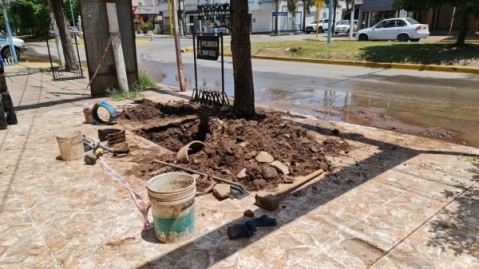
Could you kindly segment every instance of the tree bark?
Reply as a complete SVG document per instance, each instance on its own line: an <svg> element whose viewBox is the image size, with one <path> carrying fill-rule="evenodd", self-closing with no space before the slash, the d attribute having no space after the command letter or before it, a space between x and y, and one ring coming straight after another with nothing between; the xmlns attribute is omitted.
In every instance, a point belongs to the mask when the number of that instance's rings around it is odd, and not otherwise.
<svg viewBox="0 0 479 269"><path fill-rule="evenodd" d="M464 46L467 34L469 23L470 14L464 14L462 15L461 16L461 22L460 29L458 35L458 37L456 43L457 46Z"/></svg>
<svg viewBox="0 0 479 269"><path fill-rule="evenodd" d="M333 0L333 9L334 7L333 16L333 21L331 23L331 27L332 27L331 31L331 35L334 35L335 33L335 28L336 16L337 4L337 0Z"/></svg>
<svg viewBox="0 0 479 269"><path fill-rule="evenodd" d="M276 13L275 20L275 34L278 35L279 33L279 25L278 27L279 21L279 10L280 0L275 0L275 15Z"/></svg>
<svg viewBox="0 0 479 269"><path fill-rule="evenodd" d="M76 70L78 69L76 58L71 40L71 35L66 23L65 18L63 11L63 5L62 0L50 0L50 4L56 21L64 53L65 63L64 69L67 71Z"/></svg>
<svg viewBox="0 0 479 269"><path fill-rule="evenodd" d="M231 1L232 17L231 42L231 47L233 59L234 91L234 97L233 112L239 117L247 118L253 116L255 113L253 76L251 58L250 26L248 18L248 0L237 0Z"/></svg>

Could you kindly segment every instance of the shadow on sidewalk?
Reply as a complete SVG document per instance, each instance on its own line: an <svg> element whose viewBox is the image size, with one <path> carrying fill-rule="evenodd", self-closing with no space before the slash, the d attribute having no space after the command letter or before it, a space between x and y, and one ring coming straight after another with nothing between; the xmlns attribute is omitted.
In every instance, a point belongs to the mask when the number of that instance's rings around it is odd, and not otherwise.
<svg viewBox="0 0 479 269"><path fill-rule="evenodd" d="M363 184L373 178L421 154L438 154L464 156L478 156L473 154L466 154L458 152L426 151L416 150L368 138L356 133L341 133L340 137L377 147L379 152L360 162L342 169L300 190L294 195L289 195L282 199L282 208L272 212L261 209L256 210L255 215L259 216L266 214L277 219L279 225L273 229L264 228L258 231L256 235L249 239L229 240L227 236L227 227L233 224L245 220L242 218L225 224L207 233L202 235L185 245L171 251L154 260L144 264L138 268L186 267L186 268L200 265L205 268L211 266L246 247L260 241L274 231L288 224ZM308 124L299 124L308 129L326 135L331 135L331 130ZM154 238L152 230L150 235L144 235L143 239L153 242ZM279 240L296 240L294 235L285 236ZM459 244L462 242L441 242L445 244ZM316 238L317 243L322 245L321 238ZM319 217L318 221L328 221ZM280 244L286 244L283 242L274 242ZM435 180L431 179L423 178L423 180ZM306 231L297 231L301 233Z"/></svg>

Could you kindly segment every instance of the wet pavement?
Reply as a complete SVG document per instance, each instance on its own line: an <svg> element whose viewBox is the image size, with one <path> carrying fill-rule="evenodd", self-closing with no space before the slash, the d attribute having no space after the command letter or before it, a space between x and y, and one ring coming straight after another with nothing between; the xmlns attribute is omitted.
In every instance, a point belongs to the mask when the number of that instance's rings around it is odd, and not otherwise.
<svg viewBox="0 0 479 269"><path fill-rule="evenodd" d="M82 159L66 162L58 160L59 151L55 136L62 130L79 130L92 138L103 126L83 124L82 103L95 101L82 94L87 83L87 79L71 81L52 81L51 75L35 70L17 70L7 65L7 75L17 75L9 83L10 92L18 110L19 124L0 132L0 250L0 268L379 268L479 268L478 220L479 149L409 135L339 122L291 118L311 130L311 135L322 141L330 137L332 128L338 129L340 136L353 146L350 152L330 157L334 170L331 174L319 177L294 194L283 198L280 209L270 212L254 206L254 193L241 200L229 199L218 201L210 194L195 198L195 233L192 239L176 244L160 244L151 232L142 232L143 219L127 191L102 171L99 165L85 165ZM262 227L249 239L228 240L227 226L246 220L242 214L248 208L258 216L266 214L277 219L278 227ZM108 164L126 178L143 198L147 199L145 182L126 172L133 164L130 158L106 157ZM127 132L133 156L147 152L156 152L158 146ZM164 102L188 98L188 92L183 96L165 89L157 92L147 91L147 97ZM129 101L117 102L104 98L119 108Z"/></svg>
<svg viewBox="0 0 479 269"><path fill-rule="evenodd" d="M375 117L387 116L403 125L408 125L408 128L395 128L393 123L375 127L403 131L423 129L422 131L410 131L415 134L424 134L434 137L445 138L458 143L479 147L479 106L479 75L421 71L375 69L371 68L258 60L253 60L254 81L256 102L261 105L272 106L278 109L309 114L323 119L343 121L374 126L371 120L354 120L343 113L349 111L375 113ZM174 59L166 56L156 59L146 47L144 52L139 54L140 67L159 82L168 85L177 85L177 71ZM198 87L221 90L221 63L200 60L198 64ZM193 54L183 53L184 73L188 89L195 88ZM233 96L233 82L231 58L225 58L225 90L229 96ZM433 128L434 132L427 132Z"/></svg>
<svg viewBox="0 0 479 269"><path fill-rule="evenodd" d="M479 75L422 71L375 69L371 68L258 60L253 60L253 67L256 104L272 106L278 109L314 115L323 119L336 120L366 125L420 135L442 138L458 143L479 147L479 120ZM157 82L171 86L177 86L177 71L172 39L165 38L137 45L139 68L146 72ZM219 61L198 60L198 87L221 90L221 65ZM192 53L182 53L187 89L195 88L193 57ZM233 79L231 58L225 58L225 90L229 96L233 96ZM191 39L181 39L181 47L192 46ZM273 39L270 37L254 37L253 42ZM33 49L41 51L41 44L37 44ZM302 36L288 36L281 38L294 39ZM369 116L361 118L361 113Z"/></svg>

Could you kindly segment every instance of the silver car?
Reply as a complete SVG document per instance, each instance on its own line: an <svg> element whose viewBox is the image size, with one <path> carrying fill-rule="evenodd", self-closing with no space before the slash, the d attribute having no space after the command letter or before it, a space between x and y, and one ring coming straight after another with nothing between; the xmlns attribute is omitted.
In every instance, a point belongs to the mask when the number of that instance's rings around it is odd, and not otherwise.
<svg viewBox="0 0 479 269"><path fill-rule="evenodd" d="M390 19L386 19L381 21L372 27L360 30L357 34L356 37L358 41L377 40L397 40L403 42L410 41L416 42L423 38L427 38L429 35L429 29L427 24L422 24L413 19L409 18L392 18Z"/></svg>
<svg viewBox="0 0 479 269"><path fill-rule="evenodd" d="M336 23L334 30L335 34L342 33L349 33L350 31L350 21L348 20L342 20ZM354 34L357 30L358 20L354 20L353 23L353 32Z"/></svg>

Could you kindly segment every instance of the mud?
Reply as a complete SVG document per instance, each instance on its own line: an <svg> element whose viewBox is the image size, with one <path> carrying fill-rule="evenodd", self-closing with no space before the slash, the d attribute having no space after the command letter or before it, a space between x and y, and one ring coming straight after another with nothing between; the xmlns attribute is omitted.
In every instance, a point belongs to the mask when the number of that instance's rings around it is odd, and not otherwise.
<svg viewBox="0 0 479 269"><path fill-rule="evenodd" d="M156 171L173 171L173 168L162 168L162 165L153 161L158 159L172 163L176 161L176 152L184 145L193 140L200 140L206 144L203 150L189 156L189 163L180 165L215 176L241 183L248 190L272 189L282 183L292 183L291 177L305 175L321 168L327 171L331 169L328 157L335 156L348 153L350 145L341 138L333 136L319 139L314 133L281 118L285 114L261 111L252 119L237 119L227 111L218 109L197 107L193 105L180 103L161 105L154 104L150 101L144 101L138 106L125 112L120 117L126 121L136 121L141 118L151 120L155 118L161 123L162 117L167 117L183 115L190 113L197 113L198 119L187 121L166 126L149 128L140 128L135 131L138 135L142 136L174 152L160 156L154 153L138 156L133 159L139 164L131 173L146 180ZM260 151L266 151L276 160L288 166L290 174L285 176L268 163L260 163L255 158ZM199 191L204 190L210 184L197 184ZM236 176L245 168L246 175L240 178ZM186 110L181 110L182 104Z"/></svg>
<svg viewBox="0 0 479 269"><path fill-rule="evenodd" d="M343 111L343 120L346 122L363 125L405 133L424 137L442 139L451 142L461 143L457 137L457 133L453 131L439 128L424 127L414 124L404 122L387 115L383 113L365 110L353 109L348 109Z"/></svg>

